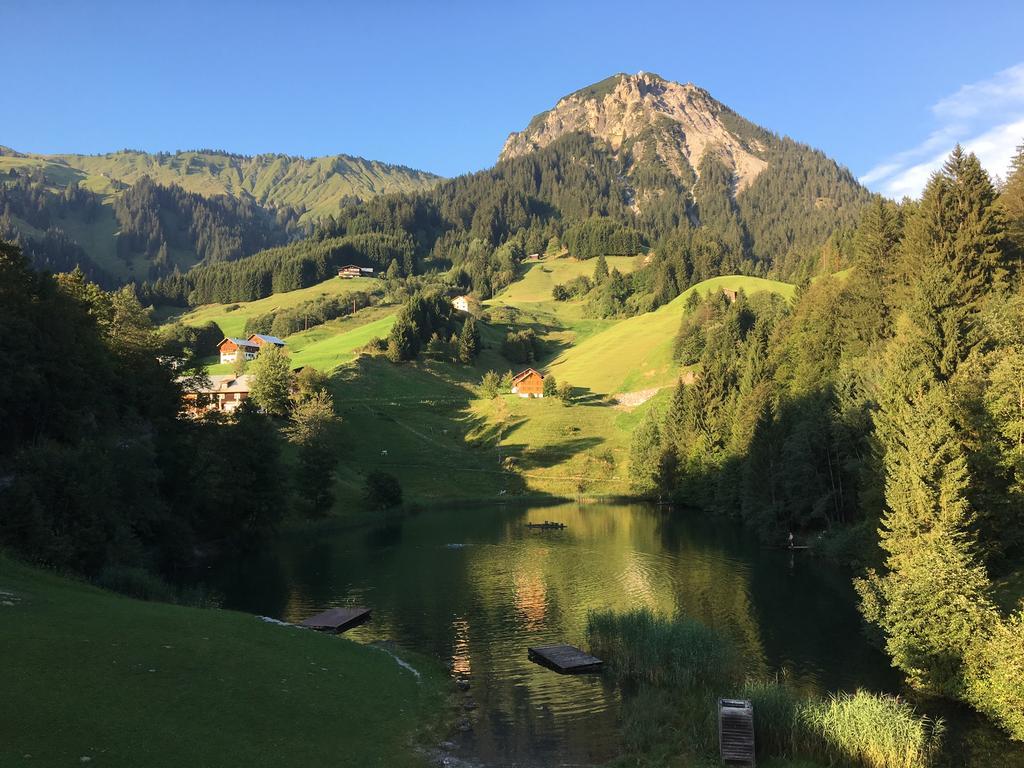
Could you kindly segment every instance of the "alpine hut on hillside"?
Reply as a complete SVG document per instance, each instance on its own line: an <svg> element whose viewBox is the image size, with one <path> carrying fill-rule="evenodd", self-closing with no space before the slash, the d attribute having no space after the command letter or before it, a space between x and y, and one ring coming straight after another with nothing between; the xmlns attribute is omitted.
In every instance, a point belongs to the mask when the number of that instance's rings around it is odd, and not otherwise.
<svg viewBox="0 0 1024 768"><path fill-rule="evenodd" d="M262 334L253 334L246 339L249 343L254 344L261 348L268 345L272 345L280 348L284 347L286 343L281 339L274 336Z"/></svg>
<svg viewBox="0 0 1024 768"><path fill-rule="evenodd" d="M239 352L243 353L245 361L255 359L261 346L247 339L226 337L217 346L221 363L233 363L237 361Z"/></svg>
<svg viewBox="0 0 1024 768"><path fill-rule="evenodd" d="M226 413L230 413L237 409L249 396L251 379L246 375L238 376L230 375L210 375L208 386L189 387L184 394L184 408L190 415L199 416L208 411L218 411Z"/></svg>
<svg viewBox="0 0 1024 768"><path fill-rule="evenodd" d="M513 377L511 392L518 395L523 398L528 398L532 397L541 398L544 396L543 390L545 375L532 368L528 368Z"/></svg>
<svg viewBox="0 0 1024 768"><path fill-rule="evenodd" d="M356 265L347 265L339 268L338 273L339 278L344 279L352 279L364 276L372 276L374 272L373 268L367 267L360 267Z"/></svg>

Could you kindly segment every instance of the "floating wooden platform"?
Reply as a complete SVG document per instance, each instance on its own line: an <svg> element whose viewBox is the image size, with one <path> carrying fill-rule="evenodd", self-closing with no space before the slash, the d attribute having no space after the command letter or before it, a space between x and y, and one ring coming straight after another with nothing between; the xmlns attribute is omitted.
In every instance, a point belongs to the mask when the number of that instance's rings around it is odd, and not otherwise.
<svg viewBox="0 0 1024 768"><path fill-rule="evenodd" d="M546 521L542 523L525 523L526 527L536 529L565 529L566 525L563 523Z"/></svg>
<svg viewBox="0 0 1024 768"><path fill-rule="evenodd" d="M562 674L571 674L595 672L600 670L603 665L603 661L588 654L577 648L569 645L548 645L528 648L528 658L532 661Z"/></svg>
<svg viewBox="0 0 1024 768"><path fill-rule="evenodd" d="M321 631L343 632L364 622L370 618L371 610L363 607L353 607L349 608L333 608L299 622L301 626Z"/></svg>
<svg viewBox="0 0 1024 768"><path fill-rule="evenodd" d="M719 735L721 760L729 765L755 766L755 748L752 704L749 700L719 699Z"/></svg>

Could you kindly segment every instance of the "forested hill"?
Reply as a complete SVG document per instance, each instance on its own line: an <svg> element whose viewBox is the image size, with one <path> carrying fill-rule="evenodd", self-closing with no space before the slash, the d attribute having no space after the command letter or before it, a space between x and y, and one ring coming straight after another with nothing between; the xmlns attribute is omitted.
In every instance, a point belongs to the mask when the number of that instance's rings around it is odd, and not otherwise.
<svg viewBox="0 0 1024 768"><path fill-rule="evenodd" d="M151 154L129 150L101 155L34 155L0 147L0 237L19 242L35 266L61 272L80 265L90 277L108 286L150 280L204 263L228 261L301 237L317 218L338 210L344 202L383 194L427 188L437 182L438 176L404 167L342 155L307 159L282 155L243 156L208 150Z"/></svg>
<svg viewBox="0 0 1024 768"><path fill-rule="evenodd" d="M869 194L848 170L811 147L777 135L746 120L698 86L668 81L654 74L641 72L635 75L619 74L565 96L550 110L536 115L524 131L510 134L499 160L520 158L542 149L575 132L590 136L622 165L627 198L641 218L662 206L664 196L684 198L690 218L716 232L738 267L747 262L745 271L790 278L815 271L820 245L838 228L850 228Z"/></svg>
<svg viewBox="0 0 1024 768"><path fill-rule="evenodd" d="M614 276L600 302L603 316L638 314L666 303L697 282L725 273L772 277L794 282L849 266L852 252L850 234L871 196L849 172L817 150L773 134L746 121L696 87L668 83L652 75L616 76L563 99L555 109L534 119L524 134L513 134L494 168L440 182L428 190L392 194L344 205L323 220L308 246L253 258L252 262L201 268L198 273L161 279L150 296L165 302L250 300L279 282L294 287L310 284L337 260L323 257L323 242L352 237L389 239L389 244L359 262L381 266L393 259L399 274L451 270L454 282L486 299L514 281L519 263L532 253L568 254L579 258L647 252L646 266L628 277Z"/></svg>
<svg viewBox="0 0 1024 768"><path fill-rule="evenodd" d="M339 157L308 160L269 155L249 158L205 151L153 156L129 151L98 157L68 156L40 157L0 151L0 237L16 236L36 266L62 271L80 263L90 276L105 283L146 282L149 298L181 304L214 295L221 301L253 299L279 284L300 287L335 265L334 258L321 258L323 241L346 238L368 248L361 261L383 267L393 262L402 275L451 269L456 282L486 299L511 282L523 257L544 251L581 257L651 252L648 266L631 277L628 285L615 279L603 304L608 314L636 314L666 303L692 284L720 274L743 274L795 281L848 266L851 252L849 235L870 195L846 170L820 152L757 127L694 86L667 82L654 75L618 75L567 97L508 140L500 161L491 169L445 181L407 169ZM289 246L266 257L257 250ZM228 264L252 256L253 263Z"/></svg>

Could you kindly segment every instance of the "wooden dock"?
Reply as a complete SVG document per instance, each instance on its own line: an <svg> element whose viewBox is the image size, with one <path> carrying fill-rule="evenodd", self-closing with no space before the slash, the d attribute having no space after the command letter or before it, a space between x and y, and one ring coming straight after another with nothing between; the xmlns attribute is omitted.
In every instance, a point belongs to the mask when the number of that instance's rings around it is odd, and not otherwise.
<svg viewBox="0 0 1024 768"><path fill-rule="evenodd" d="M753 708L750 700L719 699L719 730L720 754L722 761L728 765L755 766L755 740L753 722Z"/></svg>
<svg viewBox="0 0 1024 768"><path fill-rule="evenodd" d="M371 610L363 607L332 608L299 622L301 626L321 631L343 632L368 620L371 615Z"/></svg>
<svg viewBox="0 0 1024 768"><path fill-rule="evenodd" d="M595 672L599 671L603 665L603 661L584 652L576 647L568 645L549 645L528 648L528 657L531 661L551 669L561 674L573 674Z"/></svg>

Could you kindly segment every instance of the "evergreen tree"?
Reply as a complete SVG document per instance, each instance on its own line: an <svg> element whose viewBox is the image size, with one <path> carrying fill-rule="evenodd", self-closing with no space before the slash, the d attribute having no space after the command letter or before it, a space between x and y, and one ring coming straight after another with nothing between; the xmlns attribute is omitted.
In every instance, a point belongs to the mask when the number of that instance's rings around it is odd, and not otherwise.
<svg viewBox="0 0 1024 768"><path fill-rule="evenodd" d="M609 270L607 262L603 254L597 257L593 277L593 282L595 286L601 285L609 276Z"/></svg>
<svg viewBox="0 0 1024 768"><path fill-rule="evenodd" d="M854 244L855 253L854 270L848 281L850 297L846 320L850 334L859 344L858 352L889 336L891 328L891 310L887 301L893 274L897 264L900 229L897 217L890 205L880 197L876 197L866 209L856 233Z"/></svg>
<svg viewBox="0 0 1024 768"><path fill-rule="evenodd" d="M481 343L479 331L476 326L476 322L472 315L469 315L464 322L459 336L458 345L458 356L461 363L469 365L475 360L479 353Z"/></svg>
<svg viewBox="0 0 1024 768"><path fill-rule="evenodd" d="M973 517L968 498L970 479L965 451L950 417L951 405L946 386L935 377L929 365L920 359L921 348L910 329L905 326L889 351L876 422L877 437L884 451L886 508L882 518L881 545L887 554L885 575L872 574L858 584L865 616L884 630L887 649L895 665L907 673L913 683L956 697L963 694L965 657L972 642L989 624L992 612L987 575L977 559L971 528Z"/></svg>
<svg viewBox="0 0 1024 768"><path fill-rule="evenodd" d="M1012 250L1013 261L1016 269L1020 269L1021 263L1024 258L1024 144L1020 144L1012 161L1006 181L1000 193L998 201L1006 222L1006 235Z"/></svg>
<svg viewBox="0 0 1024 768"><path fill-rule="evenodd" d="M977 315L981 301L994 280L1003 275L1001 216L994 205L995 193L989 178L973 154L966 156L958 146L941 170L933 176L926 187L920 204L908 219L903 254L904 279L913 286L908 301L908 309L924 359L939 380L948 380L981 340Z"/></svg>

